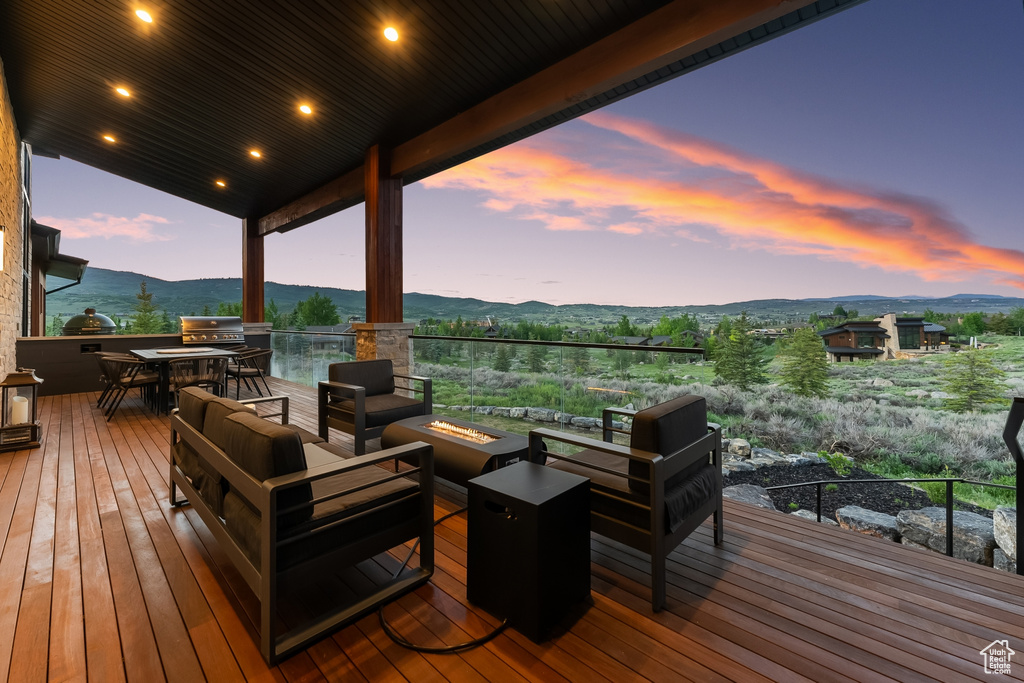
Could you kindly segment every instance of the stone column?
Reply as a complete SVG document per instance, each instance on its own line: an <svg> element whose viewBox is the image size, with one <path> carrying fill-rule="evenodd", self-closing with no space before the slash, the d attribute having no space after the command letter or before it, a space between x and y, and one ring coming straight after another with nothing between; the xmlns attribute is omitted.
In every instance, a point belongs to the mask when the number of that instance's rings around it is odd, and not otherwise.
<svg viewBox="0 0 1024 683"><path fill-rule="evenodd" d="M354 323L352 327L356 334L356 360L392 359L395 374L412 374L412 349L409 337L414 331L414 323Z"/></svg>

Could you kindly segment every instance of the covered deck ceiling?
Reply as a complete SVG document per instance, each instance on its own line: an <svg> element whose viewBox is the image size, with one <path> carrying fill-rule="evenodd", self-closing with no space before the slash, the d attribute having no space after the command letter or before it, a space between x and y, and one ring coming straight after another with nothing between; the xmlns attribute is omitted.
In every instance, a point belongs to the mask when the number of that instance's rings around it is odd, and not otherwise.
<svg viewBox="0 0 1024 683"><path fill-rule="evenodd" d="M37 0L0 4L0 56L20 134L38 154L63 156L237 217L259 221L259 234L290 229L363 201L365 154L376 145L390 157L390 176L408 184L847 7L862 0L523 0L513 3L482 3L471 0L425 0L339 3L322 0L226 2L211 0L171 3L164 0ZM388 26L398 30L396 43L383 37ZM136 16L139 9L149 12L149 24Z"/></svg>

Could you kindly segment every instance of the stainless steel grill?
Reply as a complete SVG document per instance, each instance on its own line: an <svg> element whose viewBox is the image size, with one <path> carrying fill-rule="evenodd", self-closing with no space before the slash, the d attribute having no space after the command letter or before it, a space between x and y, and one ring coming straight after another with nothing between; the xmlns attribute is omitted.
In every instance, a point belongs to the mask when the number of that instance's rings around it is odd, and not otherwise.
<svg viewBox="0 0 1024 683"><path fill-rule="evenodd" d="M232 316L181 316L182 341L184 345L196 344L213 345L241 344L245 341L243 325L240 317Z"/></svg>

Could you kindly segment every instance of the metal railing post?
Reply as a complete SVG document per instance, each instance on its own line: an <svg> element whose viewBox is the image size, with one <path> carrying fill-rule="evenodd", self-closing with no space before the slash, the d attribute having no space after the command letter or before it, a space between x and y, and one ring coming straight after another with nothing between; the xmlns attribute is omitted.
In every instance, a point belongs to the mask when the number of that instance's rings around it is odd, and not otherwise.
<svg viewBox="0 0 1024 683"><path fill-rule="evenodd" d="M946 555L952 557L953 555L953 539L954 535L953 518L953 487L954 481L951 479L946 479Z"/></svg>
<svg viewBox="0 0 1024 683"><path fill-rule="evenodd" d="M818 482L816 486L816 504L817 522L821 522L822 495L822 483Z"/></svg>

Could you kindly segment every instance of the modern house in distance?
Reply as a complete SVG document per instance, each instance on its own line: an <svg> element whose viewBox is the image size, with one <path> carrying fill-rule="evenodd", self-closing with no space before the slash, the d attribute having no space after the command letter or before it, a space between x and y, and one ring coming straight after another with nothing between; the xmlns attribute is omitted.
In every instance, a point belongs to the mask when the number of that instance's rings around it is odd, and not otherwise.
<svg viewBox="0 0 1024 683"><path fill-rule="evenodd" d="M836 327L820 331L819 335L823 337L830 362L840 362L866 359L889 360L909 356L908 352L931 351L941 348L949 342L944 326L926 322L922 317L898 317L892 312L871 321L850 321Z"/></svg>

